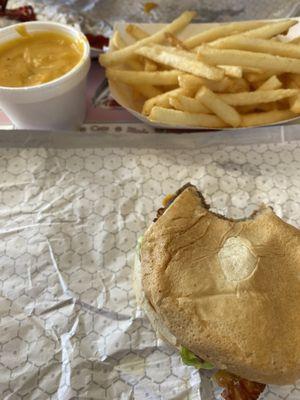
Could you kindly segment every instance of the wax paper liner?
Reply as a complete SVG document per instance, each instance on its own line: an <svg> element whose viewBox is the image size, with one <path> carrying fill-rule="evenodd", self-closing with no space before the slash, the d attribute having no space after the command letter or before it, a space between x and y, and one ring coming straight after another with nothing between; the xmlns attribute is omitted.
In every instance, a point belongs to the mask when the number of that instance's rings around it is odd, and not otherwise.
<svg viewBox="0 0 300 400"><path fill-rule="evenodd" d="M176 352L157 338L143 312L137 308L132 287L131 276L137 238L141 235L154 217L164 195L174 191L188 181L198 186L215 210L236 218L247 216L263 202L270 204L278 215L295 226L300 226L300 136L298 127L278 127L240 132L173 134L126 134L126 124L109 124L107 134L91 133L53 133L14 131L0 133L0 164L1 180L0 203L0 398L4 400L131 399L182 399L213 400L218 395L209 378L190 367L183 366ZM267 387L262 400L299 399L300 385L279 387Z"/></svg>

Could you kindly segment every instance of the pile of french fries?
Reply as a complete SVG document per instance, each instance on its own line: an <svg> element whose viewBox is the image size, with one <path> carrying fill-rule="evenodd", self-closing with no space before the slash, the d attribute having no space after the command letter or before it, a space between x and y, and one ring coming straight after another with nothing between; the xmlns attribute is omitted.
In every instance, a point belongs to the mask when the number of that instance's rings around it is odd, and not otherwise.
<svg viewBox="0 0 300 400"><path fill-rule="evenodd" d="M284 36L297 21L291 19L272 22L260 21L233 22L212 27L184 40L180 40L176 35L187 27L195 16L194 12L187 11L171 23L151 35L136 25L128 24L125 31L134 39L134 43L129 45L123 39L119 31L115 31L111 44L112 51L100 56L100 64L106 68L106 75L109 81L129 85L132 91L141 97L143 104L141 112L151 121L169 126L185 126L210 128L245 127L266 125L291 119L300 114L300 38L287 41Z"/></svg>

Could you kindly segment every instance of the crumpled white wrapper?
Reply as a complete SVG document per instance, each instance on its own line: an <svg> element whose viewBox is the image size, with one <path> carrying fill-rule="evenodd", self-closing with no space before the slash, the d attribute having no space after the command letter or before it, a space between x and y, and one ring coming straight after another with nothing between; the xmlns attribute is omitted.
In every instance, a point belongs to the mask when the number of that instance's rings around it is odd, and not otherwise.
<svg viewBox="0 0 300 400"><path fill-rule="evenodd" d="M144 7L145 2L137 0L27 0L9 0L9 8L17 7L30 4L33 5L37 13L38 19L52 19L64 23L79 23L86 32L108 34L109 26L113 26L116 21L124 20L137 22L167 22L176 18L179 14L187 9L192 9L198 11L198 16L197 20L203 22L269 18L278 18L296 16L299 14L300 0L271 0L251 0L251 2L244 0L203 0L200 2L197 0L156 0L157 7L149 13L145 12Z"/></svg>
<svg viewBox="0 0 300 400"><path fill-rule="evenodd" d="M125 126L109 125L114 134L0 132L0 139L0 250L0 398L4 400L135 399L139 400L176 399L211 400L219 399L218 392L205 374L201 378L195 369L183 366L177 354L157 338L143 312L137 309L131 282L131 276L137 239L154 217L164 195L174 191L188 181L198 186L215 209L231 217L240 218L248 215L264 201L273 206L278 215L295 226L300 226L300 127L279 127L241 132L203 133L178 135L172 134L151 134L139 135L120 133ZM268 387L261 400L300 399L300 385Z"/></svg>

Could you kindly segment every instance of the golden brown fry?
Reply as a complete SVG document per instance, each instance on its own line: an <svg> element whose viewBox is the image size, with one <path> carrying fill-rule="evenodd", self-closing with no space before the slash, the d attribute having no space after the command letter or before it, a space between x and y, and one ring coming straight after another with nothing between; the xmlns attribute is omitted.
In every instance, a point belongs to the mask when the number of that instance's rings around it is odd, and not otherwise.
<svg viewBox="0 0 300 400"><path fill-rule="evenodd" d="M298 95L296 96L291 98L290 101L290 107L291 111L297 114L300 114L300 95Z"/></svg>
<svg viewBox="0 0 300 400"><path fill-rule="evenodd" d="M133 86L137 92L138 91L141 94L147 99L149 99L158 96L162 94L162 91L154 86L150 85L133 85Z"/></svg>
<svg viewBox="0 0 300 400"><path fill-rule="evenodd" d="M287 74L285 77L286 82L288 85L290 81L291 81L295 82L298 87L300 88L300 75L296 74Z"/></svg>
<svg viewBox="0 0 300 400"><path fill-rule="evenodd" d="M288 42L288 43L292 44L296 44L294 45L299 44L300 44L300 37L297 37L293 39Z"/></svg>
<svg viewBox="0 0 300 400"><path fill-rule="evenodd" d="M207 46L203 46L198 52L199 58L203 61L215 65L238 65L244 67L257 67L267 72L271 72L279 74L285 72L300 73L300 60L291 58L276 56L268 54L256 53L246 51L227 49L218 49Z"/></svg>
<svg viewBox="0 0 300 400"><path fill-rule="evenodd" d="M234 106L253 105L272 102L277 101L297 95L299 92L298 90L290 89L279 89L277 90L266 90L262 92L258 90L253 92L245 92L229 94L219 94L220 99L221 99L228 104Z"/></svg>
<svg viewBox="0 0 300 400"><path fill-rule="evenodd" d="M229 125L234 127L238 127L241 122L241 118L238 112L232 107L222 100L221 96L219 96L214 93L207 88L203 87L197 94L197 97L201 102L203 104L222 120Z"/></svg>
<svg viewBox="0 0 300 400"><path fill-rule="evenodd" d="M181 94L188 95L189 91L186 90L181 88L178 88L171 91L169 91L155 97L151 98L144 103L143 109L142 113L145 115L149 115L151 111L154 106L158 106L166 108L170 107L169 100L170 97Z"/></svg>
<svg viewBox="0 0 300 400"><path fill-rule="evenodd" d="M136 40L141 40L148 37L150 35L138 26L134 24L128 24L126 27L126 32Z"/></svg>
<svg viewBox="0 0 300 400"><path fill-rule="evenodd" d="M127 45L121 35L119 31L117 30L116 30L113 35L111 39L110 43L114 48L118 50L126 47Z"/></svg>
<svg viewBox="0 0 300 400"><path fill-rule="evenodd" d="M190 112L191 113L197 113L212 114L212 111L210 110L202 104L200 100L189 97L182 95L176 95L178 96L174 96L170 97L169 101L171 106L176 109L182 111Z"/></svg>
<svg viewBox="0 0 300 400"><path fill-rule="evenodd" d="M176 53L167 47L163 49L155 46L149 47L144 46L136 50L136 54L149 58L158 63L172 67L191 74L213 80L221 80L224 76L224 71L220 69L206 64L198 60L192 59L188 51L186 56L182 50Z"/></svg>
<svg viewBox="0 0 300 400"><path fill-rule="evenodd" d="M241 114L245 114L257 112L262 111L270 111L274 110L279 109L277 104L276 102L272 102L270 103L266 103L254 105L246 106L238 106L236 107L237 111ZM287 108L286 106L285 109Z"/></svg>
<svg viewBox="0 0 300 400"><path fill-rule="evenodd" d="M196 12L185 11L181 16L176 19L171 23L160 30L154 34L139 41L138 41L132 45L126 47L126 48L100 55L99 60L101 65L105 67L118 64L123 62L134 54L135 50L136 50L140 47L145 46L151 43L158 43L162 42L165 38L165 33L168 32L175 33L181 30L188 25L191 20L196 16Z"/></svg>
<svg viewBox="0 0 300 400"><path fill-rule="evenodd" d="M261 82L265 81L274 75L275 74L271 71L267 72L262 72L258 73L254 72L248 72L244 73L245 79L246 79L251 83Z"/></svg>
<svg viewBox="0 0 300 400"><path fill-rule="evenodd" d="M243 73L245 74L250 73L261 74L262 72L263 71L257 68L249 67L243 67Z"/></svg>
<svg viewBox="0 0 300 400"><path fill-rule="evenodd" d="M185 74L178 77L179 86L183 88L191 90L195 93L200 87L205 86L214 92L219 93L232 93L244 91L249 91L249 86L245 79L241 78L242 79L233 79L225 77L220 81L213 81L202 78L197 77L192 75Z"/></svg>
<svg viewBox="0 0 300 400"><path fill-rule="evenodd" d="M145 65L144 70L150 72L157 71L158 69L158 67L156 63L151 60L147 59L145 59Z"/></svg>
<svg viewBox="0 0 300 400"><path fill-rule="evenodd" d="M245 114L257 112L258 111L256 105L252 106L252 105L250 106L236 106L236 110L241 114Z"/></svg>
<svg viewBox="0 0 300 400"><path fill-rule="evenodd" d="M182 74L178 79L179 86L184 89L187 90L191 91L193 94L196 93L197 90L204 85L204 79L192 75L186 74ZM221 84L222 81L219 81L218 84Z"/></svg>
<svg viewBox="0 0 300 400"><path fill-rule="evenodd" d="M256 28L266 25L266 22L258 21L246 21L242 22L236 22L225 24L220 24L215 27L211 28L193 36L187 39L183 42L184 46L190 49L194 48L200 44L214 41L219 38L231 35L238 32L244 32Z"/></svg>
<svg viewBox="0 0 300 400"><path fill-rule="evenodd" d="M283 20L285 21L274 22L266 25L243 33L246 36L252 38L270 39L272 37L285 32L290 28L297 23L297 20ZM218 47L222 44L226 43L227 41L232 40L233 36L234 35L227 37L219 39L210 44L211 46ZM235 37L240 35L238 33Z"/></svg>
<svg viewBox="0 0 300 400"><path fill-rule="evenodd" d="M228 49L243 50L262 53L267 54L277 55L282 57L295 58L300 58L300 46L286 42L276 42L269 40L249 37L245 35L241 35L239 36L234 36L227 38L227 40L214 45L217 47L224 49Z"/></svg>
<svg viewBox="0 0 300 400"><path fill-rule="evenodd" d="M259 86L257 90L273 90L280 89L282 86L282 82L274 75L268 79L263 83Z"/></svg>
<svg viewBox="0 0 300 400"><path fill-rule="evenodd" d="M230 93L246 92L250 90L250 87L248 82L243 78L238 78L240 79L234 79L230 80L232 81L231 85L227 88L227 92Z"/></svg>
<svg viewBox="0 0 300 400"><path fill-rule="evenodd" d="M169 109L164 108L155 106L152 110L149 116L149 121L161 123L178 127L185 126L190 126L210 128L210 129L226 127L226 124L220 119L216 116L208 114L192 113Z"/></svg>
<svg viewBox="0 0 300 400"><path fill-rule="evenodd" d="M182 74L181 72L176 70L166 71L156 71L152 72L142 71L131 71L119 70L111 68L107 68L106 71L106 75L108 79L110 79L121 82L131 85L141 85L145 84L152 85L176 85L178 81L178 77Z"/></svg>
<svg viewBox="0 0 300 400"><path fill-rule="evenodd" d="M172 46L182 50L188 50L188 48L184 45L183 41L182 41L176 37L176 36L169 32L168 32L164 34L167 42Z"/></svg>
<svg viewBox="0 0 300 400"><path fill-rule="evenodd" d="M289 99L289 104L291 111L296 112L294 113L300 114L300 92L299 87L296 81L292 78L288 78L287 81L287 86L292 89L296 89L298 90L298 94L297 95L290 98Z"/></svg>
<svg viewBox="0 0 300 400"><path fill-rule="evenodd" d="M218 67L224 70L226 76L236 78L242 78L243 74L243 72L242 67L236 66L223 65L219 65Z"/></svg>
<svg viewBox="0 0 300 400"><path fill-rule="evenodd" d="M242 126L245 127L263 126L264 125L273 124L291 119L297 116L298 115L289 110L275 110L273 111L265 112L249 114L242 115Z"/></svg>

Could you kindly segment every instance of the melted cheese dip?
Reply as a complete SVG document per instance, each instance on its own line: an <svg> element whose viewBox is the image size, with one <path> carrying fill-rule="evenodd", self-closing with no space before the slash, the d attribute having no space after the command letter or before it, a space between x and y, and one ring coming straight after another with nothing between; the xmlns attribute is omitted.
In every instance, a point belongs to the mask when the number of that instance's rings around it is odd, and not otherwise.
<svg viewBox="0 0 300 400"><path fill-rule="evenodd" d="M0 45L0 86L9 87L19 87L34 86L54 80L70 71L79 62L82 57L83 51L83 44L79 41L75 41L69 36L60 33L44 32L39 32L29 33L24 29L19 28L18 31L20 37L4 44Z"/></svg>

